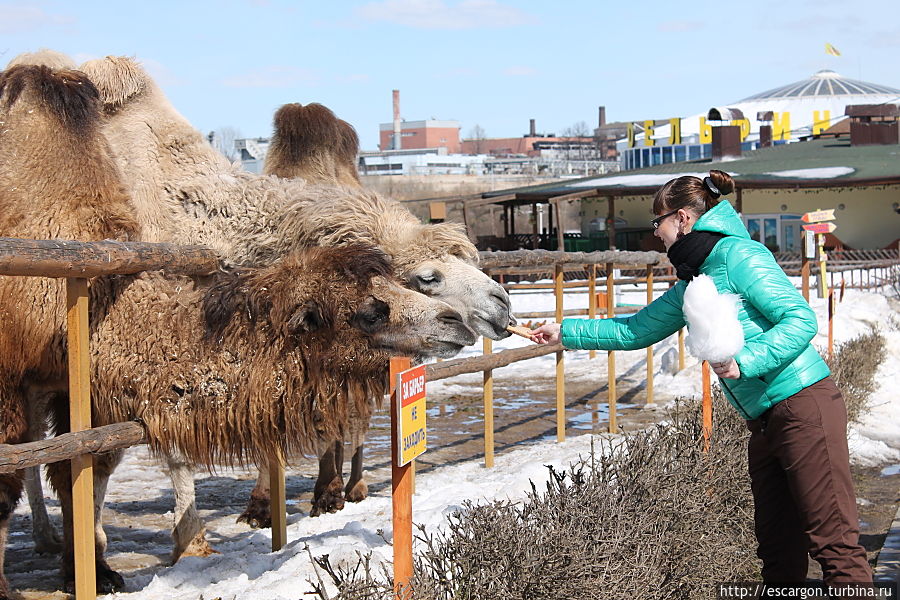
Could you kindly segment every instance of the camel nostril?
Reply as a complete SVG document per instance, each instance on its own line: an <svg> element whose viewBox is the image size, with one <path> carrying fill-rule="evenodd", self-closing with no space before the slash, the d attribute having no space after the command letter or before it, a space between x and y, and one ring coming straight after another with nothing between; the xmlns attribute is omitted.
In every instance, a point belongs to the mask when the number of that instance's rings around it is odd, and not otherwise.
<svg viewBox="0 0 900 600"><path fill-rule="evenodd" d="M437 319L441 322L448 325L464 325L463 319L459 313L455 311L451 310L445 310L438 315Z"/></svg>

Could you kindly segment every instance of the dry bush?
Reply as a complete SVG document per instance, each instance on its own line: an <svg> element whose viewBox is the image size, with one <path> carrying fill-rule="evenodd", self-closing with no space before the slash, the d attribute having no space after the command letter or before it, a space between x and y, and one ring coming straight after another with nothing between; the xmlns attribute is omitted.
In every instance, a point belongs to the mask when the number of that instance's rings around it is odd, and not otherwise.
<svg viewBox="0 0 900 600"><path fill-rule="evenodd" d="M618 439L616 448L593 453L562 473L551 468L551 478L542 490L534 487L523 501L467 505L449 519L448 527L436 533L419 531L425 549L416 556L414 587L416 600L449 600L531 598L551 599L623 598L662 599L711 597L713 582L749 579L758 576L752 527L752 503L746 473L746 427L719 395L716 396L712 450L704 454L698 403L677 405L668 422ZM342 591L334 600L390 598L389 585L338 575L331 569L325 569Z"/></svg>
<svg viewBox="0 0 900 600"><path fill-rule="evenodd" d="M873 330L839 345L836 349L832 360L826 360L832 372L832 376L843 395L847 406L848 418L850 422L856 422L869 408L869 398L876 386L875 373L884 359L886 350L884 338L880 332Z"/></svg>

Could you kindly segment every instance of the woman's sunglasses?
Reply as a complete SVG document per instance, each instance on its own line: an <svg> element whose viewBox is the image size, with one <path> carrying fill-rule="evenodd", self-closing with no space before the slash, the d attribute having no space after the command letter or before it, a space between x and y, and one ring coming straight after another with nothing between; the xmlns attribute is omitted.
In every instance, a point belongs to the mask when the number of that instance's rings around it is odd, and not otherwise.
<svg viewBox="0 0 900 600"><path fill-rule="evenodd" d="M658 229L662 221L666 218L677 213L679 209L675 210L655 218L650 221L651 225L654 230Z"/></svg>

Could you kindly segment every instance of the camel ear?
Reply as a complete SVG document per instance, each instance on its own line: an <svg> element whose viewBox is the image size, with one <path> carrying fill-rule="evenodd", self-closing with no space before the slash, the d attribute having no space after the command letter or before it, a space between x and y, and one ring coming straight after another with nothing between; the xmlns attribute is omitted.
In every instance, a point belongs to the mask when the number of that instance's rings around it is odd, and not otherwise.
<svg viewBox="0 0 900 600"><path fill-rule="evenodd" d="M298 335L315 332L322 328L326 325L326 320L320 307L315 301L308 301L296 307L286 323L288 332L294 335Z"/></svg>

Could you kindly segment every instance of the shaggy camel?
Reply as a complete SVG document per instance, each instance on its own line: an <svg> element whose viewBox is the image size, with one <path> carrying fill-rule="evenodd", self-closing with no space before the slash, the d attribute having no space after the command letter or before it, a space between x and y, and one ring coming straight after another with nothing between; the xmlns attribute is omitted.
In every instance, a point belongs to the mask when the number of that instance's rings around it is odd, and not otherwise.
<svg viewBox="0 0 900 600"><path fill-rule="evenodd" d="M99 110L97 90L81 72L66 70L54 71L45 66L13 66L0 75L0 236L91 240L114 239L125 240L137 238L140 230L116 173L116 168L98 126ZM65 329L65 286L62 280L27 277L0 277L0 423L0 443L22 443L41 431L32 422L66 380ZM7 583L1 572L10 515L22 492L22 474L0 475L0 600L8 597ZM93 319L101 319L111 304L114 283L110 279L97 278L89 285ZM97 531L98 577L110 571L101 557L105 541L102 530ZM95 458L97 470L102 470L109 456ZM36 377L48 384L36 384Z"/></svg>
<svg viewBox="0 0 900 600"><path fill-rule="evenodd" d="M395 273L411 288L444 301L456 308L475 331L496 339L508 336L505 328L510 321L508 296L503 288L476 268L477 250L456 225L424 225L398 203L360 189L358 184L339 185L248 174L229 164L177 113L156 85L132 59L109 57L81 65L101 90L109 117L103 130L114 149L134 199L141 222L153 241L177 241L210 245L235 264L265 264L296 247L342 245L355 242L372 243L391 257ZM319 477L314 512L336 509L342 501L340 494L319 495L326 483ZM344 153L351 137L332 127L323 129L330 135L339 135ZM322 173L339 172L341 161L323 162ZM347 490L351 492L359 478L352 477ZM366 495L363 487L357 497Z"/></svg>
<svg viewBox="0 0 900 600"><path fill-rule="evenodd" d="M193 465L225 465L257 463L273 452L286 456L317 453L345 435L352 401L383 395L389 355L417 353L453 354L476 337L454 310L442 302L408 290L395 281L383 253L371 247L354 245L341 248L317 248L295 251L269 266L244 268L216 275L204 282L152 274L138 276L121 292L104 320L92 332L92 406L96 425L139 419L146 425L151 449L170 462L184 460ZM183 518L175 525L176 557L209 554L203 526ZM70 499L63 491L70 483L68 466L60 463L48 466L51 482L61 495L65 515ZM67 429L67 404L62 400L54 404L57 434ZM65 553L62 572L68 585L72 582L71 554ZM65 540L69 540L71 520L66 518ZM104 490L111 468L99 484Z"/></svg>

